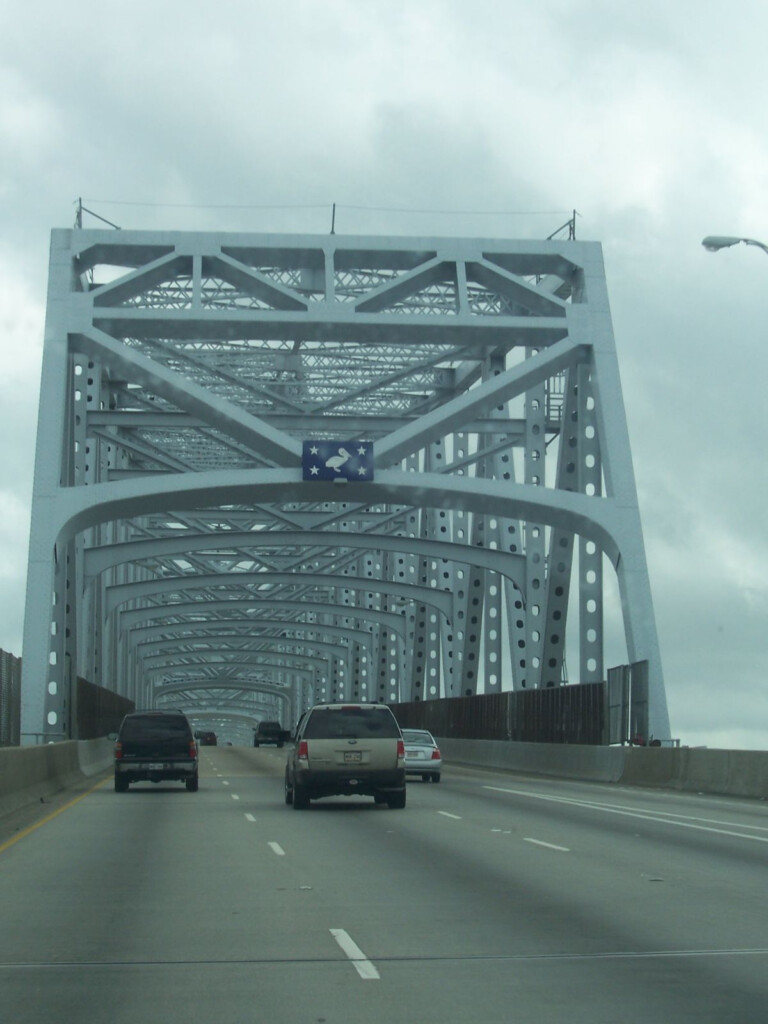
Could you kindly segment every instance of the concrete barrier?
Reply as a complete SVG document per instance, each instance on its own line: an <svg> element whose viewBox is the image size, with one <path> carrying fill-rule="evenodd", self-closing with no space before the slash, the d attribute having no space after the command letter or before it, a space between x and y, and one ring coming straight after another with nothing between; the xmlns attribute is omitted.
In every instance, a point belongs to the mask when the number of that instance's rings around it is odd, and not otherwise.
<svg viewBox="0 0 768 1024"><path fill-rule="evenodd" d="M37 803L107 768L111 763L113 744L105 739L85 741L70 741L36 746L0 748L0 815L12 813L28 805Z"/></svg>
<svg viewBox="0 0 768 1024"><path fill-rule="evenodd" d="M685 790L767 799L768 795L768 751L753 751L708 750L693 748L682 748L677 752L680 757L680 770L677 785Z"/></svg>
<svg viewBox="0 0 768 1024"><path fill-rule="evenodd" d="M84 775L90 777L112 766L114 757L114 741L106 738L78 741L78 758L80 769Z"/></svg>
<svg viewBox="0 0 768 1024"><path fill-rule="evenodd" d="M734 751L691 748L639 747L604 747L561 744L542 744L439 738L438 742L447 762L586 781L595 781L650 788L660 788L762 799L768 799L768 751Z"/></svg>
<svg viewBox="0 0 768 1024"><path fill-rule="evenodd" d="M608 782L619 782L623 771L625 751L621 748L558 744L542 744L500 741L439 738L438 742L446 762L451 762L561 777Z"/></svg>
<svg viewBox="0 0 768 1024"><path fill-rule="evenodd" d="M681 749L659 747L648 748L638 747L620 748L624 756L624 768L618 781L625 785L665 788L682 788L681 781L682 766L680 757Z"/></svg>

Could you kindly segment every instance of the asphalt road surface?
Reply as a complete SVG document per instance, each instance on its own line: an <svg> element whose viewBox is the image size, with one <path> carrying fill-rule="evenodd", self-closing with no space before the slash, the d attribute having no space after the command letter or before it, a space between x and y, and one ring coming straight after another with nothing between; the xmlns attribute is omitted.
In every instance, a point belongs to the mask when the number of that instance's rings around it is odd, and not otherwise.
<svg viewBox="0 0 768 1024"><path fill-rule="evenodd" d="M585 784L445 766L441 785L408 782L408 806L402 811L376 806L371 799L325 799L298 813L283 803L284 749L202 748L200 791L189 794L181 784L137 784L126 795L113 792L110 777L14 823L0 823L0 1007L7 1022L115 1024L275 1022L279 1024L537 1024L758 1023L768 1019L768 809L760 802Z"/></svg>

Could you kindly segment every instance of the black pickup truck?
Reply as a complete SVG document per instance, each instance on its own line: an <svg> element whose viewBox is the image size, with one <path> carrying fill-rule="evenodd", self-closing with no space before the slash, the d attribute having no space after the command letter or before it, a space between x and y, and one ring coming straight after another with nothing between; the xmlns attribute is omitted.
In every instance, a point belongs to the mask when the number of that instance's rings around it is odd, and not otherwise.
<svg viewBox="0 0 768 1024"><path fill-rule="evenodd" d="M278 721L261 721L255 729L253 743L254 747L258 747L263 744L274 744L278 747L282 747L284 743L284 733L280 724Z"/></svg>
<svg viewBox="0 0 768 1024"><path fill-rule="evenodd" d="M156 783L168 780L183 780L188 791L198 791L198 748L189 721L182 712L172 712L142 711L129 714L123 720L115 743L114 784L116 792L126 792L132 782L149 781Z"/></svg>

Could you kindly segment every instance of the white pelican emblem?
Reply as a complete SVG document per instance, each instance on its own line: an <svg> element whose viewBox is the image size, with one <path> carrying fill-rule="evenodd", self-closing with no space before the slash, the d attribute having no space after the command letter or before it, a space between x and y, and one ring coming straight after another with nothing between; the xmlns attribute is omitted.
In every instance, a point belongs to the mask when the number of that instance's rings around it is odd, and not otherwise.
<svg viewBox="0 0 768 1024"><path fill-rule="evenodd" d="M325 463L326 468L332 468L336 473L340 472L340 467L346 463L352 456L345 448L341 447L338 454L329 458Z"/></svg>

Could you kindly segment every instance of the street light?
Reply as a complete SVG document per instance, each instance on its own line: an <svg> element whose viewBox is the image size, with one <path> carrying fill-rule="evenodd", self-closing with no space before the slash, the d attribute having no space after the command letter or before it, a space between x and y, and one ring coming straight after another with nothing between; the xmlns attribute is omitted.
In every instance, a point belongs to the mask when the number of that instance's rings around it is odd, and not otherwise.
<svg viewBox="0 0 768 1024"><path fill-rule="evenodd" d="M768 245L752 239L739 237L723 236L708 236L703 239L702 244L706 250L713 252L741 243L758 247L768 254Z"/></svg>

